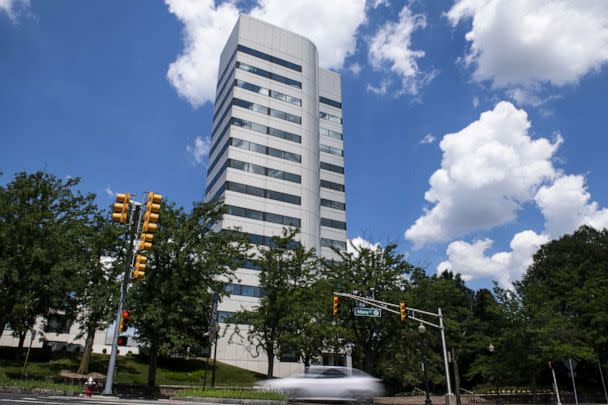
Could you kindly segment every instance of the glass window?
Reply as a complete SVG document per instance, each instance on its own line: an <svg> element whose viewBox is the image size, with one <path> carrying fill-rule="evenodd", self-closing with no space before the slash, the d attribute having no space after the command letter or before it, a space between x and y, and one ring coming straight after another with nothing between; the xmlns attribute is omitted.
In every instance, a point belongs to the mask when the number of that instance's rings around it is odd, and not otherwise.
<svg viewBox="0 0 608 405"><path fill-rule="evenodd" d="M263 188L261 188L247 185L246 190L244 193L255 196L263 198L265 193Z"/></svg>
<svg viewBox="0 0 608 405"><path fill-rule="evenodd" d="M269 222L273 223L282 224L283 222L283 216L271 213L266 213L266 221Z"/></svg>
<svg viewBox="0 0 608 405"><path fill-rule="evenodd" d="M267 127L263 125L255 123L250 123L250 128L256 132L265 133L267 132Z"/></svg>
<svg viewBox="0 0 608 405"><path fill-rule="evenodd" d="M273 169L268 169L268 174L266 174L270 177L281 179L283 178L283 172L279 170Z"/></svg>
<svg viewBox="0 0 608 405"><path fill-rule="evenodd" d="M250 164L249 165L250 170L248 171L255 173L255 174L266 175L266 169L263 167L258 165Z"/></svg>
<svg viewBox="0 0 608 405"><path fill-rule="evenodd" d="M241 170L246 171L248 171L248 165L247 163L235 160L234 160L230 162L230 167Z"/></svg>
<svg viewBox="0 0 608 405"><path fill-rule="evenodd" d="M269 109L269 108L256 104L252 104L252 108L251 109L256 112L263 114L268 115Z"/></svg>
<svg viewBox="0 0 608 405"><path fill-rule="evenodd" d="M246 217L252 219L262 221L264 221L264 213L260 211L248 209L246 211Z"/></svg>
<svg viewBox="0 0 608 405"><path fill-rule="evenodd" d="M265 146L254 143L250 143L249 146L249 148L251 151L263 154L266 154L266 150L267 148Z"/></svg>
<svg viewBox="0 0 608 405"><path fill-rule="evenodd" d="M296 162L301 162L301 156L293 153L285 152L284 153L284 159Z"/></svg>
<svg viewBox="0 0 608 405"><path fill-rule="evenodd" d="M301 176L286 172L285 175L285 180L296 183L301 183Z"/></svg>
<svg viewBox="0 0 608 405"><path fill-rule="evenodd" d="M320 97L319 100L320 102L337 108L341 108L342 106L340 102L329 99L324 97Z"/></svg>

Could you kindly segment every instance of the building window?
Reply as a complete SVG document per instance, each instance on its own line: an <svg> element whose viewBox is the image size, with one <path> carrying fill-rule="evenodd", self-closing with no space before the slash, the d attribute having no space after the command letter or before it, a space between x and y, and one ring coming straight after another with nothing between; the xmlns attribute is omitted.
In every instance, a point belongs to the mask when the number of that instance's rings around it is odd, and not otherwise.
<svg viewBox="0 0 608 405"><path fill-rule="evenodd" d="M327 120L334 123L341 124L342 124L342 118L325 112L320 111L320 118Z"/></svg>
<svg viewBox="0 0 608 405"><path fill-rule="evenodd" d="M326 170L342 174L344 174L344 168L340 166L335 165L324 162L320 162L320 168Z"/></svg>
<svg viewBox="0 0 608 405"><path fill-rule="evenodd" d="M285 120L297 124L301 124L301 117L288 113L274 109L250 102L236 98L234 98L232 102L234 105L242 108L251 110L265 115L269 115L273 117Z"/></svg>
<svg viewBox="0 0 608 405"><path fill-rule="evenodd" d="M331 154L337 156L342 157L343 155L343 151L340 149L321 144L320 145L320 151L323 152Z"/></svg>
<svg viewBox="0 0 608 405"><path fill-rule="evenodd" d="M230 124L235 126L245 128L258 132L294 142L301 143L301 138L300 136L286 131L280 130L255 123L239 118L232 117Z"/></svg>
<svg viewBox="0 0 608 405"><path fill-rule="evenodd" d="M302 71L302 67L294 63L262 52L239 44L237 47L237 50L242 52L253 56L288 68L300 72Z"/></svg>
<svg viewBox="0 0 608 405"><path fill-rule="evenodd" d="M329 239L325 238L321 238L321 246L326 247L334 248L340 250L345 250L347 249L346 242Z"/></svg>
<svg viewBox="0 0 608 405"><path fill-rule="evenodd" d="M282 76L247 64L242 62L237 62L236 67L239 69L276 81L295 88L301 89L303 85L299 81Z"/></svg>
<svg viewBox="0 0 608 405"><path fill-rule="evenodd" d="M342 108L341 102L335 101L324 97L320 97L319 100L322 103L338 108Z"/></svg>
<svg viewBox="0 0 608 405"><path fill-rule="evenodd" d="M263 289L259 287L239 284L225 284L225 291L232 295L236 295L252 297L259 298L263 296Z"/></svg>
<svg viewBox="0 0 608 405"><path fill-rule="evenodd" d="M320 181L320 185L321 187L343 192L345 191L345 186L341 184L332 182L325 180L321 179Z"/></svg>
<svg viewBox="0 0 608 405"><path fill-rule="evenodd" d="M227 160L227 167L250 172L253 173L288 181L296 183L301 183L301 176L295 174L282 171L274 169L266 168L262 166L231 159Z"/></svg>
<svg viewBox="0 0 608 405"><path fill-rule="evenodd" d="M46 333L64 334L68 334L71 327L71 323L67 316L59 314L52 314L47 317L43 330Z"/></svg>
<svg viewBox="0 0 608 405"><path fill-rule="evenodd" d="M291 96L272 90L267 89L238 79L235 79L235 86L249 91L276 99L288 103L299 106L301 106L301 99Z"/></svg>
<svg viewBox="0 0 608 405"><path fill-rule="evenodd" d="M320 128L320 135L327 137L328 137L339 140L343 140L343 135L340 133L323 128Z"/></svg>
<svg viewBox="0 0 608 405"><path fill-rule="evenodd" d="M265 222L274 223L287 226L292 226L298 228L301 226L301 222L299 218L290 217L251 209L247 208L238 207L229 205L225 207L227 208L226 214L242 217Z"/></svg>
<svg viewBox="0 0 608 405"><path fill-rule="evenodd" d="M321 218L321 226L329 227L339 229L346 230L346 222L331 219L325 218Z"/></svg>
<svg viewBox="0 0 608 405"><path fill-rule="evenodd" d="M345 203L335 201L326 199L321 199L321 206L323 206L329 208L340 210L345 210Z"/></svg>

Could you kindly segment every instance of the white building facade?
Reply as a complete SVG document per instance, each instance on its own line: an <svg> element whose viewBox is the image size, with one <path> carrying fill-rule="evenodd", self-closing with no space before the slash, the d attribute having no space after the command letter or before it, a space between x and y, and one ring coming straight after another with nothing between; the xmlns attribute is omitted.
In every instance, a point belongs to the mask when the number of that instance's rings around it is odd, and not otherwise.
<svg viewBox="0 0 608 405"><path fill-rule="evenodd" d="M272 236L280 235L284 226L294 226L300 229L298 239L306 248L313 248L323 256L331 259L335 254L330 247L346 249L346 216L341 91L340 75L318 67L318 51L311 41L304 37L248 16L241 14L224 48L220 61L205 196L206 201L223 198L228 211L221 224L222 228L238 227L249 236L252 244L268 245ZM229 285L230 297L223 299L219 306L220 323L227 316L243 308L249 309L255 306L263 292L259 287L258 272L254 263L249 263L235 273L239 282ZM229 332L219 339L217 357L218 361L264 373L267 368L266 355L252 356L246 342L228 342ZM283 376L302 369L301 362L276 359L274 368L276 376Z"/></svg>

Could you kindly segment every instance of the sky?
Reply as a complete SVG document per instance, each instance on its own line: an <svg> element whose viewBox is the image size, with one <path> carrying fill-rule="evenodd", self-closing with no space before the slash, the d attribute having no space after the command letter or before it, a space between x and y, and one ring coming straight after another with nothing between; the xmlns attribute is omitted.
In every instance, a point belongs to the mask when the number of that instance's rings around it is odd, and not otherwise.
<svg viewBox="0 0 608 405"><path fill-rule="evenodd" d="M505 288L521 278L539 246L587 224L599 228L608 226L608 189L605 156L608 145L605 123L608 113L608 0L301 0L297 1L267 0L229 1L195 0L81 2L76 0L0 0L0 172L0 183L5 184L19 171L45 170L60 177L81 177L81 191L96 193L98 206L109 207L116 192L141 193L151 190L188 209L203 196L219 54L240 12L249 14L309 37L318 47L320 64L342 75L348 237L362 244L395 242L411 263L424 267L430 275L446 269L461 273L471 288L489 287L495 281Z"/></svg>

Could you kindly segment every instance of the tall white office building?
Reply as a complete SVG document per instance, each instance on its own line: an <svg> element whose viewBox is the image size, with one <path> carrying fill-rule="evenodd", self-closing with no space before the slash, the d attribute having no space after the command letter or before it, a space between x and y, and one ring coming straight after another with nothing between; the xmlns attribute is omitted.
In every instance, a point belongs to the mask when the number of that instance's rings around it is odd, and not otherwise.
<svg viewBox="0 0 608 405"><path fill-rule="evenodd" d="M346 223L341 88L340 75L318 67L318 50L309 39L246 15L241 14L222 52L219 66L205 199L209 201L222 197L228 210L221 224L222 228L238 227L250 236L251 242L260 245L268 245L272 236L280 235L284 226L294 226L300 229L298 239L306 248L315 248L322 256L330 258L335 254L329 247L346 248ZM263 293L259 287L258 272L253 262L237 271L239 282L228 286L231 295L219 304L220 321L241 308L252 308ZM228 343L228 333L218 344L218 361L265 373L267 366L265 353L255 358L251 355L245 342ZM275 360L275 376L286 375L303 367L292 359L284 358Z"/></svg>

